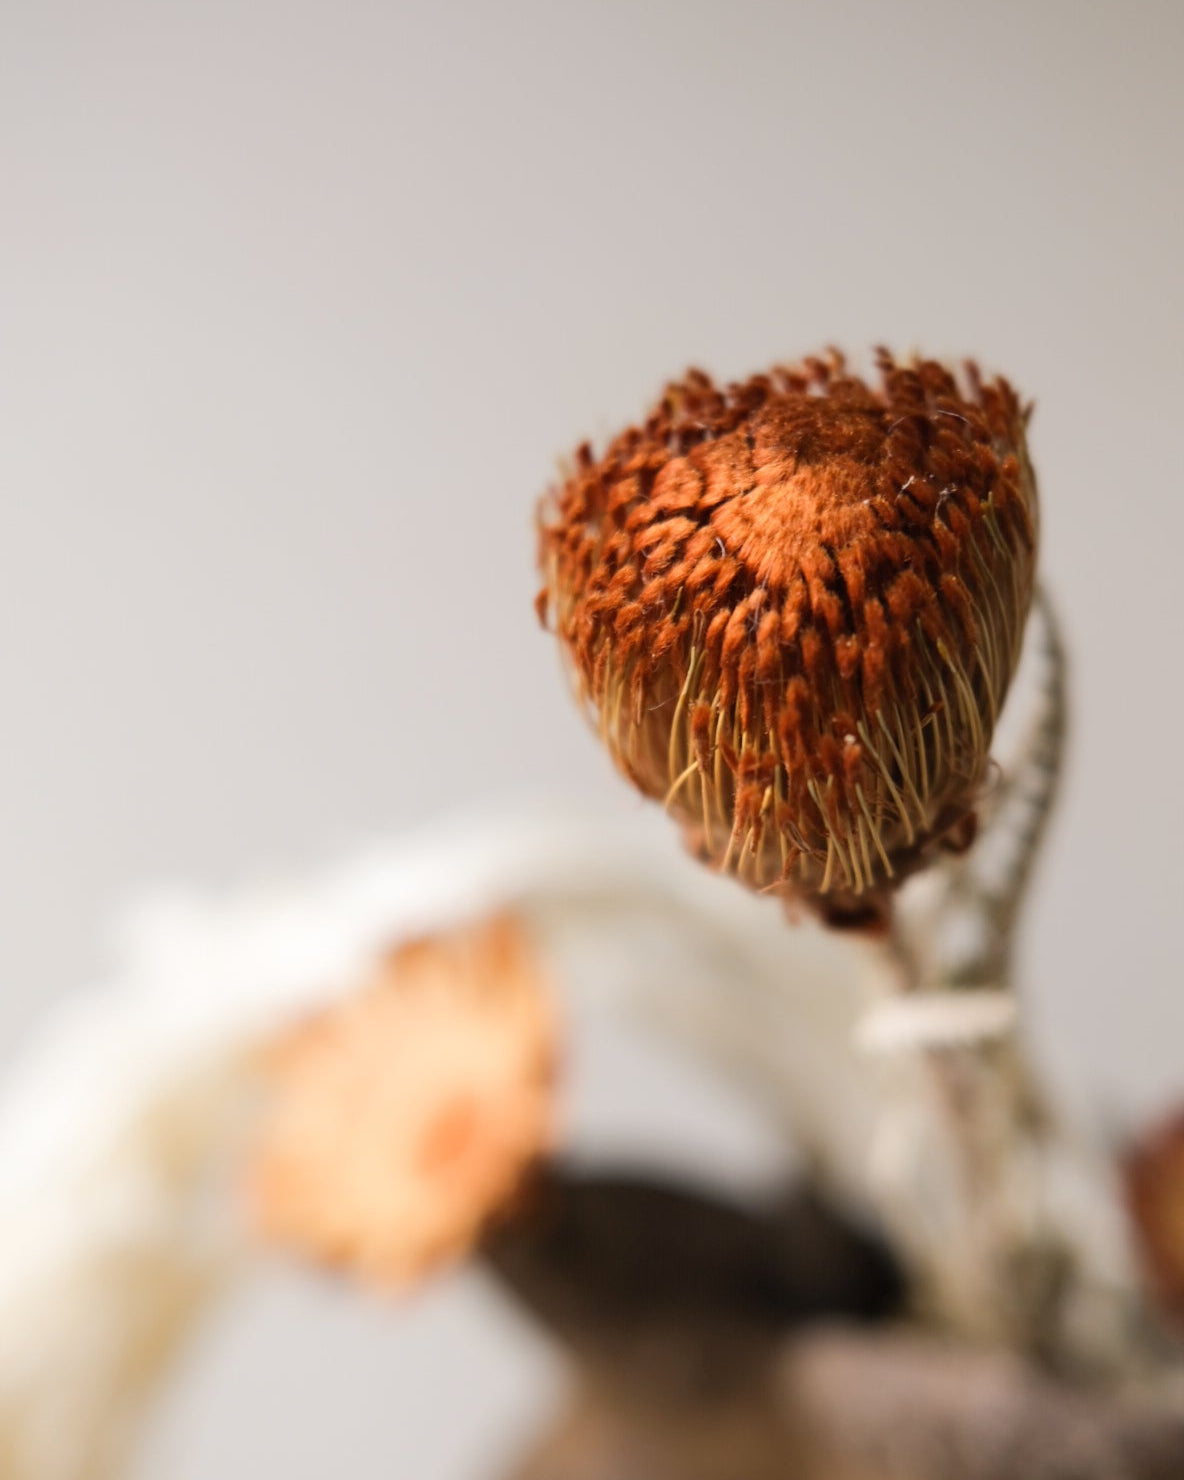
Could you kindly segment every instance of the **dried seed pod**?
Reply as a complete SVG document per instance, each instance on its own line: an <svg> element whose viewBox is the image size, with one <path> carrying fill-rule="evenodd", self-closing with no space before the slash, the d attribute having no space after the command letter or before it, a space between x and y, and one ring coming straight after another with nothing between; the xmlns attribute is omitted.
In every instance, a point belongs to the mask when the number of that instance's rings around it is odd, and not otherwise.
<svg viewBox="0 0 1184 1480"><path fill-rule="evenodd" d="M488 1221L503 1211L534 1162L551 1146L554 1113L555 1025L542 957L517 919L509 915L407 944L387 958L360 991L291 1033L269 1053L270 1091L250 1168L252 1201L259 1230L267 1239L386 1284L401 1284L467 1251Z"/></svg>
<svg viewBox="0 0 1184 1480"><path fill-rule="evenodd" d="M751 885L805 900L836 922L881 919L893 886L940 844L967 845L994 725L1015 667L1032 590L1036 545L1036 492L1025 444L1026 410L1005 380L984 381L970 365L962 378L932 360L899 365L881 350L878 386L852 375L837 352L721 389L699 371L670 386L643 425L622 431L599 459L584 445L566 482L548 497L541 512L542 615L556 626L578 688L618 766L647 795L663 800L702 857Z"/></svg>

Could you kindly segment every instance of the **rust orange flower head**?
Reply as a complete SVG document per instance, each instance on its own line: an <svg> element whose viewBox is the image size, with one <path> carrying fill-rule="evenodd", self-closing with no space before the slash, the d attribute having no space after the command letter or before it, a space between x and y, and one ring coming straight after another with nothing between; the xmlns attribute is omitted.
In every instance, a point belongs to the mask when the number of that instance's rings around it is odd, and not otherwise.
<svg viewBox="0 0 1184 1480"><path fill-rule="evenodd" d="M269 1093L249 1173L256 1224L264 1237L319 1261L345 1267L380 1284L400 1285L467 1251L489 1220L505 1210L532 1164L550 1147L554 1107L555 1025L542 961L520 922L506 916L406 945L387 958L358 992L274 1045L268 1057Z"/></svg>
<svg viewBox="0 0 1184 1480"><path fill-rule="evenodd" d="M920 359L901 365L881 350L877 384L856 377L836 352L722 388L696 370L669 387L643 424L620 433L599 458L582 446L568 479L547 498L541 512L542 613L556 628L579 688L618 766L645 794L663 800L702 857L754 886L806 901L837 922L882 918L893 887L937 847L969 838L995 721L1014 671L1033 586L1037 519L1035 485L1025 446L1026 411L1007 382Z"/></svg>

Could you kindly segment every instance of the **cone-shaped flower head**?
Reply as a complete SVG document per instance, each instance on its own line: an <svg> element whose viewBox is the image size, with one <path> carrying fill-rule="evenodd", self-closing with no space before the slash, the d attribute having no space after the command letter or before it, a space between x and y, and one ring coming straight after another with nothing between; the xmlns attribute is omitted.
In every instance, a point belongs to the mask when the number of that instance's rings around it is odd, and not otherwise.
<svg viewBox="0 0 1184 1480"><path fill-rule="evenodd" d="M1024 439L1026 412L1005 380L983 382L971 365L961 378L931 360L899 365L882 351L878 386L851 375L837 353L720 389L700 371L669 387L644 424L621 432L599 458L582 446L568 480L547 499L541 515L542 613L553 621L583 697L620 769L646 794L664 801L702 857L756 887L803 899L834 920L881 915L890 890L938 845L968 837L997 715L1014 671L1032 591L1036 543L1036 493Z"/></svg>

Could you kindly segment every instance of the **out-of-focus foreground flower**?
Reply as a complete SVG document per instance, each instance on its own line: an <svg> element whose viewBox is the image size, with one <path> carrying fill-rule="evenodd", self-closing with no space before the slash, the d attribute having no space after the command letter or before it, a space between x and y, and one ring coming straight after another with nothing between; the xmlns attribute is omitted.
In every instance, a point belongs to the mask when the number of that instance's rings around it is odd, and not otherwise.
<svg viewBox="0 0 1184 1480"><path fill-rule="evenodd" d="M270 1102L250 1161L258 1224L265 1238L388 1284L402 1283L471 1248L486 1220L509 1205L527 1168L553 1143L555 1055L554 1006L542 963L519 918L507 916L407 943L386 957L358 992L286 1035L269 1053Z"/></svg>
<svg viewBox="0 0 1184 1480"><path fill-rule="evenodd" d="M876 1201L887 1094L916 1102L916 1055L897 1052L890 1074L859 1050L856 1029L875 985L873 944L806 925L789 931L775 901L725 888L657 835L550 814L488 826L440 827L303 884L238 893L222 904L161 903L141 916L117 979L63 1004L6 1079L0 1101L0 1470L8 1480L111 1480L122 1471L145 1406L200 1313L262 1253L241 1191L251 1169L264 1229L286 1244L390 1282L462 1253L487 1220L504 1212L523 1171L552 1137L550 1088L556 1005L573 1021L591 1010L625 1014L685 1045L763 1104L821 1185L849 1207L878 1215L916 1269L959 1232L944 1213L957 1199L957 1175L931 1122L911 1126L909 1160L921 1178L903 1199ZM1089 1225L1094 1193L1067 1209L1065 1228ZM1046 1210L1055 1194L1042 1169L1030 1192ZM1126 1311L1122 1268L1103 1273Z"/></svg>
<svg viewBox="0 0 1184 1480"><path fill-rule="evenodd" d="M552 1137L553 983L568 1011L594 1000L659 1020L769 1094L769 1102L852 1190L858 1187L871 1129L873 1098L850 1044L859 995L847 949L813 931L788 937L776 908L714 883L659 843L563 816L494 824L443 825L307 883L243 891L222 902L162 898L143 910L127 938L119 977L62 1002L6 1075L0 1093L0 1470L7 1480L109 1480L121 1472L145 1405L195 1320L260 1251L241 1190L253 1160L264 1227L285 1243L392 1280L462 1251L487 1216L497 1216L523 1170ZM750 1011L735 1015L736 991L745 994Z"/></svg>

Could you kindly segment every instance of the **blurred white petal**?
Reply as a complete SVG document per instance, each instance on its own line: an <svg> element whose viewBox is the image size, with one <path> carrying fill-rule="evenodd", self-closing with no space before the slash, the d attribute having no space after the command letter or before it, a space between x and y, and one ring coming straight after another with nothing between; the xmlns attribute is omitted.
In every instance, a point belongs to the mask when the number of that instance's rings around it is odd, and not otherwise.
<svg viewBox="0 0 1184 1480"><path fill-rule="evenodd" d="M537 932L572 1003L634 1013L678 1037L762 1096L837 1186L857 1195L873 1122L873 1089L852 1048L851 1028L859 1009L859 949L809 926L789 929L776 902L753 898L686 861L659 829L609 827L568 816L547 815L438 826L308 881L248 888L215 902L175 892L148 901L125 922L119 976L58 1005L0 1086L0 1455L10 1480L94 1480L117 1473L125 1439L176 1342L249 1252L232 1190L250 1093L249 1055L279 1029L349 990L379 954L408 938L508 907L519 910Z"/></svg>

